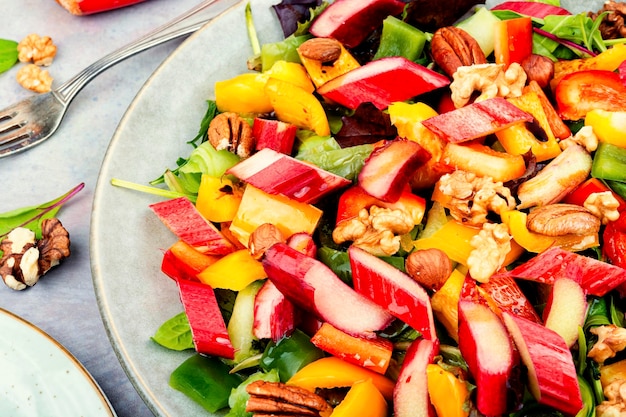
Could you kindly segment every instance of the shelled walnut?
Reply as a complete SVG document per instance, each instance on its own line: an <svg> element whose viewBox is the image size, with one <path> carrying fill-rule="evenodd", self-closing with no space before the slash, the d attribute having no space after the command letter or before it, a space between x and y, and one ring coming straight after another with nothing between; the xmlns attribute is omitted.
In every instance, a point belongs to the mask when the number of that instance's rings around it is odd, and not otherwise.
<svg viewBox="0 0 626 417"><path fill-rule="evenodd" d="M21 86L32 91L39 93L45 93L50 91L53 79L49 74L47 70L43 70L38 66L34 64L29 64L23 67L16 73L16 79Z"/></svg>
<svg viewBox="0 0 626 417"><path fill-rule="evenodd" d="M31 62L36 65L41 66L49 66L56 55L57 49L52 40L49 36L40 36L37 34L30 34L19 42L17 47L18 51L18 58L20 62L29 63Z"/></svg>
<svg viewBox="0 0 626 417"><path fill-rule="evenodd" d="M3 253L0 259L0 275L7 286L15 290L22 290L36 284L41 276L48 272L51 268L57 265L64 259L70 256L70 243L69 234L57 218L42 220L42 239L36 240L34 232L24 227L18 227L12 230L0 244L0 249Z"/></svg>

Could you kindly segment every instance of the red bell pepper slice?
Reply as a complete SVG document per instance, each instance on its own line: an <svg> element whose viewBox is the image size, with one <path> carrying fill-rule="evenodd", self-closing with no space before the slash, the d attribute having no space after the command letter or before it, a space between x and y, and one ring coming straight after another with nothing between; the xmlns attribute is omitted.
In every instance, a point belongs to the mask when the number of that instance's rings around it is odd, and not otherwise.
<svg viewBox="0 0 626 417"><path fill-rule="evenodd" d="M583 70L566 75L558 84L555 90L555 98L559 115L566 120L578 120L584 118L588 111L595 109L600 109L610 111L626 111L626 87L622 82L618 73L606 70Z"/></svg>
<svg viewBox="0 0 626 417"><path fill-rule="evenodd" d="M621 212L619 219L608 223L603 233L603 239L604 243L602 248L605 256L612 264L626 269L626 212Z"/></svg>
<svg viewBox="0 0 626 417"><path fill-rule="evenodd" d="M382 208L401 209L411 214L415 221L420 222L425 211L425 200L421 197L412 193L408 184L398 200L393 203L385 202L367 193L364 189L357 185L355 185L343 192L339 199L337 212L336 223L337 224L344 220L357 217L361 209L367 209L375 205Z"/></svg>
<svg viewBox="0 0 626 417"><path fill-rule="evenodd" d="M598 178L590 178L576 188L562 200L563 203L574 204L583 206L585 201L591 194L596 193L610 191L619 203L618 211L621 212L626 209L626 201L620 196L614 192Z"/></svg>
<svg viewBox="0 0 626 417"><path fill-rule="evenodd" d="M494 50L495 61L499 64L503 64L508 67L512 63L520 63L532 53L532 35L533 33L531 17L521 17L516 19L503 20L497 23L495 27Z"/></svg>
<svg viewBox="0 0 626 417"><path fill-rule="evenodd" d="M146 0L76 0L62 1L58 0L56 1L71 13L77 15L84 15L102 12L131 5L144 1Z"/></svg>

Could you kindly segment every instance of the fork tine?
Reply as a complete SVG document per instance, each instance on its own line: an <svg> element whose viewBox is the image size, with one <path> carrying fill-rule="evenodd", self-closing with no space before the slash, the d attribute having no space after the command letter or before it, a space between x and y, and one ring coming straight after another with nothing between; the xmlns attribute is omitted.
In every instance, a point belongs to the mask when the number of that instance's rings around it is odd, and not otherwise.
<svg viewBox="0 0 626 417"><path fill-rule="evenodd" d="M0 148L5 147L16 141L24 140L31 136L33 132L31 126L28 126L26 122L22 122L21 124L17 124L6 130L0 132Z"/></svg>

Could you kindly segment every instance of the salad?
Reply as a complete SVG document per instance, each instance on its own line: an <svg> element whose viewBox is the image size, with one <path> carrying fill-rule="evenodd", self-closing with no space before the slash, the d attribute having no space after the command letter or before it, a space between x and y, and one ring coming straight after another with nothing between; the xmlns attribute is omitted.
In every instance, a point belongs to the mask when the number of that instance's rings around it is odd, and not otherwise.
<svg viewBox="0 0 626 417"><path fill-rule="evenodd" d="M167 199L150 207L181 240L164 252L163 271L177 281L184 311L163 325L153 339L167 348L198 351L171 374L170 385L191 397L212 413L225 408L228 415L411 415L435 409L438 415L563 413L568 414L603 412L620 402L609 388L622 381L619 339L624 317L619 305L624 280L623 149L620 120L624 107L619 67L625 56L619 40L603 39L599 18L568 14L553 4L509 2L492 11L481 7L469 20L430 31L411 24L411 5L393 1L356 2L373 17L371 6L383 11L359 38L355 35L364 19L355 4L345 0L313 7L282 43L259 45L246 74L218 81L191 155L154 182L168 184ZM347 35L332 24L335 13L351 25ZM252 44L256 43L251 8L247 14ZM470 51L470 62L450 62ZM482 29L496 26L492 36Z"/></svg>

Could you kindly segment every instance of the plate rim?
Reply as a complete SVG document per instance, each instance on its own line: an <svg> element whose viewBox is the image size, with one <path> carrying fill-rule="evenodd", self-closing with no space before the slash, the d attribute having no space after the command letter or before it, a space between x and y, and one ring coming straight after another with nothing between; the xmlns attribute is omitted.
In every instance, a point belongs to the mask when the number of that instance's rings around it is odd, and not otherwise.
<svg viewBox="0 0 626 417"><path fill-rule="evenodd" d="M109 417L118 417L108 398L96 380L81 362L62 344L42 329L31 322L16 314L4 308L0 307L0 320L8 320L30 331L34 334L45 339L72 364L82 377L82 379L92 390L97 396L103 406L103 410Z"/></svg>

